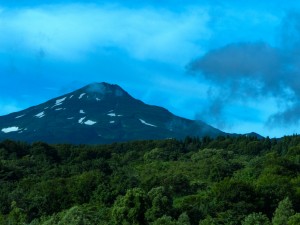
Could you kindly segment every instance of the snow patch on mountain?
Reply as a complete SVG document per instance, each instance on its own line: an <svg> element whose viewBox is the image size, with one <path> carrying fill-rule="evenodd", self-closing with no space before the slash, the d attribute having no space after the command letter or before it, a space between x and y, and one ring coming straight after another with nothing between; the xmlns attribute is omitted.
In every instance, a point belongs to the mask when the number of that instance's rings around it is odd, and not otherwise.
<svg viewBox="0 0 300 225"><path fill-rule="evenodd" d="M96 122L97 124L97 122L90 120L86 120L88 121L84 122L84 124L89 125L94 125Z"/></svg>
<svg viewBox="0 0 300 225"><path fill-rule="evenodd" d="M106 115L109 115L107 116L114 117L120 117L124 115L118 115L115 113L110 113Z"/></svg>
<svg viewBox="0 0 300 225"><path fill-rule="evenodd" d="M66 97L59 99L57 99L55 104L58 105L58 104L62 104L63 101L65 101Z"/></svg>
<svg viewBox="0 0 300 225"><path fill-rule="evenodd" d="M24 114L16 117L15 118L17 119L22 117L26 115Z"/></svg>
<svg viewBox="0 0 300 225"><path fill-rule="evenodd" d="M40 118L44 117L45 115L44 111L42 112L41 112L35 115L35 117Z"/></svg>
<svg viewBox="0 0 300 225"><path fill-rule="evenodd" d="M83 117L79 119L78 122L78 123L82 124L84 120L86 117Z"/></svg>
<svg viewBox="0 0 300 225"><path fill-rule="evenodd" d="M78 99L82 99L83 96L87 94L86 93L82 93L79 97Z"/></svg>
<svg viewBox="0 0 300 225"><path fill-rule="evenodd" d="M110 121L111 124L115 123L115 121Z"/></svg>
<svg viewBox="0 0 300 225"><path fill-rule="evenodd" d="M156 127L158 126L148 123L145 121L141 119L139 119L141 123L142 123L148 126Z"/></svg>
<svg viewBox="0 0 300 225"><path fill-rule="evenodd" d="M79 113L81 114L85 114L84 110L80 110Z"/></svg>
<svg viewBox="0 0 300 225"><path fill-rule="evenodd" d="M3 128L1 131L4 133L16 132L20 130L19 127L13 126L14 127Z"/></svg>

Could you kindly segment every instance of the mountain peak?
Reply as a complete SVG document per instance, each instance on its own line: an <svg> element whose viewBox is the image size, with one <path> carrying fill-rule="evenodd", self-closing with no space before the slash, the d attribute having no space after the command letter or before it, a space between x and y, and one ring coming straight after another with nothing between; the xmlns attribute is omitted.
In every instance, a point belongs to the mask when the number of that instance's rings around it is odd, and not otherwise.
<svg viewBox="0 0 300 225"><path fill-rule="evenodd" d="M129 95L119 86L114 84L110 84L105 82L98 83L94 82L96 83L92 83L82 88L84 91L90 94L99 94L104 96L107 95L113 95L117 97L122 97L120 96Z"/></svg>
<svg viewBox="0 0 300 225"><path fill-rule="evenodd" d="M127 92L117 85L105 83L92 83L82 88L50 100L39 105L14 113L0 117L0 140L9 139L28 141L45 141L51 143L70 143L87 144L121 142L132 140L162 139L169 138L183 138L186 136L216 136L224 133L204 123L201 123L176 116L165 109L160 107L148 105L130 96Z"/></svg>

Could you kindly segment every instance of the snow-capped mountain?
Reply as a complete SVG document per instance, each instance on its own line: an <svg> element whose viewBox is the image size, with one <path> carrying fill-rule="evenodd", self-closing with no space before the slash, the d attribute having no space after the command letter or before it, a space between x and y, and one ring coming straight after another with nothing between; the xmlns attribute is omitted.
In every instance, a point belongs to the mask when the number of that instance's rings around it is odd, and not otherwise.
<svg viewBox="0 0 300 225"><path fill-rule="evenodd" d="M113 85L105 83L94 83L73 92L50 100L46 102L15 113L0 117L0 140L9 139L32 142L37 141L44 141L50 143L70 143L79 144L106 143L119 142L133 140L141 140L175 138L183 138L186 136L216 136L224 133L200 121L195 121L182 118L174 115L164 108L155 106L148 105L132 97L118 85Z"/></svg>

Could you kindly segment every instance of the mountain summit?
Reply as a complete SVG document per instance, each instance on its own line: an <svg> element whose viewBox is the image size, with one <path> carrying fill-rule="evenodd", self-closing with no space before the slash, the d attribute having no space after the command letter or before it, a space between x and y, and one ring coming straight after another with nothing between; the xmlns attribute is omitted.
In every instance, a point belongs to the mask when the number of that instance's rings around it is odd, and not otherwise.
<svg viewBox="0 0 300 225"><path fill-rule="evenodd" d="M148 105L132 97L118 85L113 85L106 83L93 83L75 91L50 100L46 102L15 113L0 117L0 140L7 139L11 139L31 142L38 141L44 141L50 143L96 144L101 143L105 143L120 142L132 140L165 139L168 138L183 138L186 136L216 136L224 133L200 121L195 121L182 118L174 115L164 108L155 106Z"/></svg>

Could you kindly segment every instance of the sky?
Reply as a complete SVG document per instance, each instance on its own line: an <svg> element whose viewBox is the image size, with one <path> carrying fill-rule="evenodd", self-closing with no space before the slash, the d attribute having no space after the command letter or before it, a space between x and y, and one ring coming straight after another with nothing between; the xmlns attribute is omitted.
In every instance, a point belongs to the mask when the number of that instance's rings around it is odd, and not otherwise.
<svg viewBox="0 0 300 225"><path fill-rule="evenodd" d="M29 0L25 1L13 0L2 0L0 4L0 116L30 107L75 90L93 82L106 82L119 85L134 97L150 104L164 107L176 115L191 119L201 120L225 132L236 133L256 132L265 136L278 137L300 133L300 4L295 1L282 2L278 0L268 1L209 0L205 1L155 0L129 0L125 1L87 0L83 1L59 0Z"/></svg>

